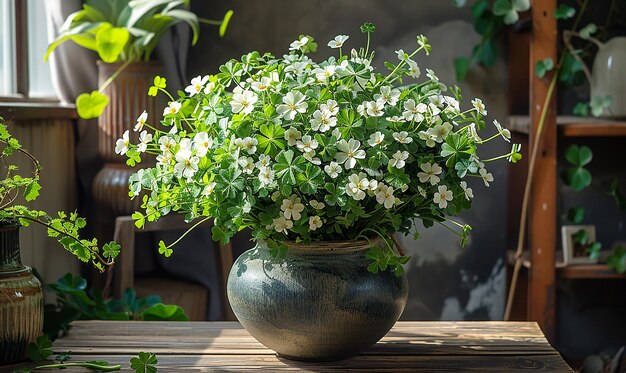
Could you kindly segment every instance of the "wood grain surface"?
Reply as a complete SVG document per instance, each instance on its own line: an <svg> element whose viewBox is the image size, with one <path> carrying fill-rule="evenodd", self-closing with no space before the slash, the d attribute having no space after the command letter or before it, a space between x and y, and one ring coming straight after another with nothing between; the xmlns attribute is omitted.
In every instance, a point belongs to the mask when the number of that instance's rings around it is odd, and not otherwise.
<svg viewBox="0 0 626 373"><path fill-rule="evenodd" d="M292 361L281 358L255 340L237 322L128 322L106 321L79 321L74 323L69 336L55 341L54 353L72 351L73 361L102 360L120 364L128 371L129 359L140 351L157 353L159 372L196 371L206 372L271 371L341 372L350 371L372 372L447 371L451 372L474 371L515 372L523 370L565 372L572 371L547 341L535 322L399 322L381 341L358 356L342 361L317 363ZM81 369L67 369L63 372L81 372ZM18 366L6 367L8 373Z"/></svg>

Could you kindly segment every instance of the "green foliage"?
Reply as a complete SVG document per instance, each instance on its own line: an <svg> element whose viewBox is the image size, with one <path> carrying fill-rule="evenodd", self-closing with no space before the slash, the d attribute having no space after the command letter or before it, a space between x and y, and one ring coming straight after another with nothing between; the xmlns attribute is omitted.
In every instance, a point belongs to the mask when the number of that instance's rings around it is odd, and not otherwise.
<svg viewBox="0 0 626 373"><path fill-rule="evenodd" d="M583 39L589 39L593 34L597 32L597 27L595 24L591 23L584 27L579 30L579 36Z"/></svg>
<svg viewBox="0 0 626 373"><path fill-rule="evenodd" d="M96 289L87 290L87 281L80 276L68 273L56 282L48 285L47 289L56 296L56 302L52 304L46 304L44 310L44 332L53 339L67 334L71 322L75 320L129 320L164 321L187 321L188 318L181 307L174 305L163 305L160 297L153 295L141 298L131 289L126 289L121 299L104 299L100 290Z"/></svg>
<svg viewBox="0 0 626 373"><path fill-rule="evenodd" d="M596 96L592 97L589 106L591 109L591 114L595 117L599 117L603 115L605 111L610 108L612 101L612 97L609 95L605 96Z"/></svg>
<svg viewBox="0 0 626 373"><path fill-rule="evenodd" d="M565 157L570 166L564 169L561 174L561 178L564 184L570 187L576 191L580 191L591 185L592 179L592 174L584 167L590 163L593 157L593 154L590 148L586 146L570 145L565 152Z"/></svg>
<svg viewBox="0 0 626 373"><path fill-rule="evenodd" d="M134 370L137 373L153 373L157 372L157 366L158 360L155 354L147 352L140 352L137 357L130 358L130 368Z"/></svg>
<svg viewBox="0 0 626 373"><path fill-rule="evenodd" d="M518 21L519 17L518 13L530 9L530 0L496 0L493 5L493 13L497 16L503 17L503 22L508 25L514 24Z"/></svg>
<svg viewBox="0 0 626 373"><path fill-rule="evenodd" d="M607 263L609 267L613 269L617 272L621 274L626 272L626 247L622 246L616 246L613 251L609 257L607 257Z"/></svg>
<svg viewBox="0 0 626 373"><path fill-rule="evenodd" d="M584 219L585 211L586 210L582 207L574 207L569 209L567 214L567 218L571 223L576 224L581 224Z"/></svg>
<svg viewBox="0 0 626 373"><path fill-rule="evenodd" d="M554 69L554 63L552 59L550 58L546 58L542 60L536 61L535 66L535 75L540 78L543 78L546 74L548 72Z"/></svg>
<svg viewBox="0 0 626 373"><path fill-rule="evenodd" d="M76 100L76 105L77 111L80 117L84 119L90 119L99 117L102 113L109 102L109 98L105 95L97 90L95 90L90 93L83 93L78 96Z"/></svg>
<svg viewBox="0 0 626 373"><path fill-rule="evenodd" d="M565 4L559 4L558 8L556 9L555 10L553 14L556 19L561 20L565 20L571 18L576 14L576 10L572 7Z"/></svg>
<svg viewBox="0 0 626 373"><path fill-rule="evenodd" d="M289 45L290 54L280 57L252 52L220 65L218 74L195 77L175 101L169 95L171 111L160 124L145 124L154 136L143 150L136 144L129 144L126 155L130 160L142 152L158 158L160 164L144 167L130 178L130 196L142 196L141 211L132 215L137 227L171 213L183 214L188 223L199 217L214 219L212 238L226 243L238 231L249 227L255 240L264 241L273 257L286 255L288 241L307 244L315 241L348 240L366 237L387 240L396 232L409 233L412 219L441 224L471 206L472 192L462 178L479 177L489 184L494 178L485 168L486 163L500 159L519 160L519 146L502 156L480 160L478 148L489 141L501 138L508 141L511 133L495 123L499 134L483 141L478 134L485 126L486 108L480 99L473 99L470 107L461 109L459 87L445 87L430 69L421 70L413 58L418 53L428 54L431 48L426 37L418 35L413 51L395 51L399 60L386 64L390 71L382 74L372 67L373 52L368 48L373 25L364 24L362 30L367 36L368 44L345 55L342 51L320 63L306 56L318 47L311 36L301 35ZM390 270L399 274L406 260L386 248L370 258L376 263L370 270ZM156 77L149 94L165 93L165 79ZM166 256L172 255L174 243L159 242L158 252ZM452 230L465 242L470 230L457 223ZM348 36L340 35L329 43L329 47L340 49Z"/></svg>
<svg viewBox="0 0 626 373"><path fill-rule="evenodd" d="M8 131L6 126L0 117L0 146L4 146L0 154L6 169L5 177L0 182L0 223L5 224L17 224L26 227L35 222L47 228L48 236L55 238L68 251L84 262L91 262L95 268L103 271L105 266L112 264L119 253L119 245L113 242L107 243L101 252L96 239L89 240L80 238L79 231L86 226L86 221L75 213L58 212L56 217L50 215L46 212L32 209L19 203L18 196L22 196L25 202L32 202L39 196L41 188L39 181L40 173L42 168L38 161L31 154L21 147L20 143ZM18 154L24 156L31 161L33 172L28 178L16 173L20 169L10 162L10 157Z"/></svg>
<svg viewBox="0 0 626 373"><path fill-rule="evenodd" d="M27 348L27 355L30 360L34 362L39 362L47 359L52 353L52 342L47 335L42 335L37 338L35 342L30 343Z"/></svg>

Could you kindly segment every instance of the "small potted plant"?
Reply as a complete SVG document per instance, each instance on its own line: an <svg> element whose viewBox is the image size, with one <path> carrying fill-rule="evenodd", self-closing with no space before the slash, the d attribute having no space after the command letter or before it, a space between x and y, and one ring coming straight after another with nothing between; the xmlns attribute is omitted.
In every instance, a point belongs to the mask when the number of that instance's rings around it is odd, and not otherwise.
<svg viewBox="0 0 626 373"><path fill-rule="evenodd" d="M38 197L40 188L39 182L40 164L30 153L21 147L19 141L10 134L0 117L0 154L4 167L4 177L0 182L0 364L19 360L25 356L26 346L41 334L43 325L43 296L40 282L33 275L31 268L22 264L20 259L19 228L35 223L45 226L50 237L54 237L68 251L84 262L91 262L93 266L101 271L107 266L112 264L120 249L118 244L111 242L99 248L96 239L90 240L80 238L79 231L86 223L84 219L73 213L58 212L56 216L52 216L45 212L32 209L19 203L22 199L29 203ZM18 167L10 162L10 156L22 155L30 159L33 169L32 175L27 177L18 174Z"/></svg>
<svg viewBox="0 0 626 373"><path fill-rule="evenodd" d="M127 197L128 177L133 171L124 166L124 159L113 152L114 141L135 125L132 119L143 112L155 119L159 115L157 102L139 93L145 92L152 83L152 78L161 71L161 63L151 60L152 53L165 32L176 24L183 22L189 25L193 34L192 45L198 41L200 22L220 25L220 35L224 35L233 12L228 10L222 22L198 18L194 13L181 7L189 5L189 0L160 1L150 0L87 0L82 9L68 16L57 37L49 46L45 57L46 61L58 45L70 40L83 47L98 53L99 86L97 90L79 95L76 100L78 116L85 119L98 118L99 133L98 150L104 165L94 180L93 193L96 201L116 215L130 214L132 207Z"/></svg>
<svg viewBox="0 0 626 373"><path fill-rule="evenodd" d="M478 147L499 137L509 142L510 133L494 121L496 134L483 140L478 133L485 125L486 108L477 97L469 108L461 108L459 88L443 85L432 70L426 70L424 79L412 56L432 50L425 36L419 35L414 52L397 51L398 61L386 63L388 73L378 73L371 64L374 52L368 48L374 25L366 23L360 29L367 34L368 46L343 54L347 36L341 34L327 44L339 54L317 63L307 56L318 48L312 37L302 36L290 44L290 52L282 57L253 52L223 65L217 75L194 78L180 99L171 98L160 128L141 121L139 144L129 143L127 135L118 141L117 151L137 163L145 153L157 155L157 166L141 169L131 177L130 195L142 197L142 210L133 215L138 228L171 212L185 214L187 221L197 221L190 229L208 219L214 219L213 238L227 242L234 233L249 227L258 246L237 258L228 280L228 295L232 309L243 326L260 342L284 356L296 359L336 359L352 355L381 339L401 315L407 299L407 280L402 266L409 260L394 243L395 232L408 233L417 218L427 227L440 223L459 235L464 244L471 229L448 218L470 207L474 193L465 180L472 178L482 180L487 187L494 179L485 164L499 159L520 160L519 146L514 144L510 153L490 158L479 158ZM159 252L169 257L173 246L159 242Z"/></svg>

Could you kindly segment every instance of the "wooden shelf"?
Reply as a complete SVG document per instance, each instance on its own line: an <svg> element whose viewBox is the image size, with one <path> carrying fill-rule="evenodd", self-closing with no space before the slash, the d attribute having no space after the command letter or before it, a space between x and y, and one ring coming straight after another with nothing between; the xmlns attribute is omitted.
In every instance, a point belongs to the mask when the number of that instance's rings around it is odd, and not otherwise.
<svg viewBox="0 0 626 373"><path fill-rule="evenodd" d="M626 137L626 120L612 120L586 117L564 116L559 116L557 119L557 129L560 135L567 137ZM511 116L509 119L509 130L524 134L528 134L529 130L530 118L527 116Z"/></svg>
<svg viewBox="0 0 626 373"><path fill-rule="evenodd" d="M626 279L626 274L620 274L608 267L608 265L599 263L597 264L587 264L565 265L561 259L557 259L555 266L559 277L565 279ZM522 259L522 266L525 268L531 268L531 264L528 251L524 251ZM510 265L514 265L515 261L515 251L510 249L507 253L507 260ZM562 252L558 251L555 256L558 258L562 258Z"/></svg>

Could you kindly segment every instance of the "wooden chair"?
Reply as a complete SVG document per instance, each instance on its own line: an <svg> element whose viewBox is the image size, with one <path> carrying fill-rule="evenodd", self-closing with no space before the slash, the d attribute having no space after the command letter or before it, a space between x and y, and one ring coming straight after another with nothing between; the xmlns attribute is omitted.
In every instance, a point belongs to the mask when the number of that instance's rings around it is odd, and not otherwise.
<svg viewBox="0 0 626 373"><path fill-rule="evenodd" d="M116 260L114 272L114 294L119 297L128 288L134 288L140 296L151 294L157 294L161 296L165 303L177 304L183 307L192 320L204 320L208 302L208 289L198 284L184 280L153 278L135 278L134 270L135 250L135 233L140 232L147 232L188 229L189 226L180 215L173 215L160 218L157 222L147 223L143 229L137 229L131 216L121 216L116 218L114 234L114 240L120 244L122 248L120 254ZM236 320L228 303L226 291L226 285L229 272L233 262L233 256L231 244L222 245L218 242L213 242L215 255L219 273L218 277L224 314L227 320ZM210 220L200 226L212 227L214 221Z"/></svg>

